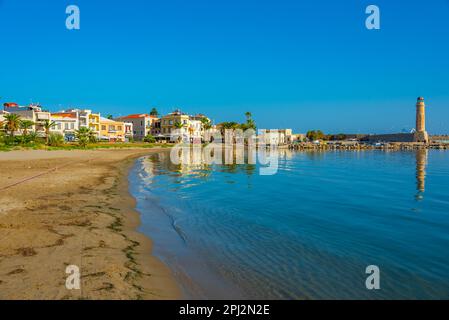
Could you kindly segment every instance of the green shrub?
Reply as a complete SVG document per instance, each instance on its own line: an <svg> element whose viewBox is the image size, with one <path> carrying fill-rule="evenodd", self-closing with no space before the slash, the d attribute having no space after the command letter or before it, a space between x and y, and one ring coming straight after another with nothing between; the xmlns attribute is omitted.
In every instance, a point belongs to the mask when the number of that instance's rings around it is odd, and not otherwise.
<svg viewBox="0 0 449 320"><path fill-rule="evenodd" d="M43 138L40 138L38 134L35 132L30 132L26 137L28 143L44 143Z"/></svg>
<svg viewBox="0 0 449 320"><path fill-rule="evenodd" d="M16 144L17 142L16 137L12 137L9 135L5 135L3 139L3 143L8 146L12 146Z"/></svg>
<svg viewBox="0 0 449 320"><path fill-rule="evenodd" d="M64 144L64 137L62 134L58 133L50 133L48 137L48 145L54 147L60 146Z"/></svg>
<svg viewBox="0 0 449 320"><path fill-rule="evenodd" d="M144 142L151 143L155 143L156 141L155 137L153 135L149 134L143 139Z"/></svg>

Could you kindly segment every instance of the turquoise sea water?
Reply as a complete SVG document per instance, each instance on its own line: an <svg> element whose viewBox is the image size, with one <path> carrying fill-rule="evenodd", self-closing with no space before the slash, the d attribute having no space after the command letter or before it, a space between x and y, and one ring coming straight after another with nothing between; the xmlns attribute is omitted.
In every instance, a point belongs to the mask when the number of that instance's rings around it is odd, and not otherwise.
<svg viewBox="0 0 449 320"><path fill-rule="evenodd" d="M272 176L259 176L259 165L172 165L168 153L156 154L140 159L130 174L131 192L137 199L142 218L141 230L154 241L154 253L170 267L188 298L309 299L449 299L449 151L388 152L378 151L350 152L281 152L278 173ZM368 265L377 265L380 269L380 290L366 290L365 281L368 276L365 272Z"/></svg>

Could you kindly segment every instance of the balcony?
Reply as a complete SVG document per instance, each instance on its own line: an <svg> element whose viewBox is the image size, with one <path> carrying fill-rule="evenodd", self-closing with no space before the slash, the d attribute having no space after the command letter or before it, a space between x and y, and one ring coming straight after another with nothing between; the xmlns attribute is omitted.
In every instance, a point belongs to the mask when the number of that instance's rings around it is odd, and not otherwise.
<svg viewBox="0 0 449 320"><path fill-rule="evenodd" d="M46 113L37 113L36 116L38 121L49 120L50 120L50 114Z"/></svg>

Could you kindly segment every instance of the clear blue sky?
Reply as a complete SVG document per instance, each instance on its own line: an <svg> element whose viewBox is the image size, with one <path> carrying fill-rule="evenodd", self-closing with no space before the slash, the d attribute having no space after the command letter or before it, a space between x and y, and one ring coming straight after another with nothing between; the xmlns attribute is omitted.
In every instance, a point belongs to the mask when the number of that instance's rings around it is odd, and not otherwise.
<svg viewBox="0 0 449 320"><path fill-rule="evenodd" d="M290 127L301 133L309 129L321 129L327 132L396 132L414 127L414 105L418 96L424 96L428 105L428 129L433 133L449 132L449 0L410 1L394 0L353 1L247 0L159 0L107 0L41 0L37 1L0 0L0 94L2 101L15 101L25 105L32 100L54 110L71 106L88 107L106 114L122 115L127 113L148 112L153 105L165 113L178 106L188 113L205 112L217 122L234 120L243 121L245 111L251 111L260 128ZM65 7L70 4L79 5L81 12L81 31L68 31L65 27ZM375 31L365 29L365 7L374 3L381 8L381 30Z"/></svg>

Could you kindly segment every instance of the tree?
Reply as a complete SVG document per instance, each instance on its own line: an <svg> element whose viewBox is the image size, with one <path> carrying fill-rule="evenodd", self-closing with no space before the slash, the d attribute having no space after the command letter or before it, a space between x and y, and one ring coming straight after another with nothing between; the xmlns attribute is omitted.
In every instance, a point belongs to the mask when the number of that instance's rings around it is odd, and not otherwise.
<svg viewBox="0 0 449 320"><path fill-rule="evenodd" d="M37 142L39 137L37 133L33 131L29 133L26 137L26 141L35 143L36 142Z"/></svg>
<svg viewBox="0 0 449 320"><path fill-rule="evenodd" d="M5 130L9 132L12 139L13 136L14 138L14 133L19 130L20 126L22 121L20 116L16 114L9 114L4 116L5 120Z"/></svg>
<svg viewBox="0 0 449 320"><path fill-rule="evenodd" d="M28 130L33 127L35 123L33 121L29 120L22 120L20 126L23 131L23 135L28 135Z"/></svg>
<svg viewBox="0 0 449 320"><path fill-rule="evenodd" d="M151 117L152 116L158 117L159 113L156 108L152 108L151 112L150 113Z"/></svg>
<svg viewBox="0 0 449 320"><path fill-rule="evenodd" d="M107 119L112 120L113 120L114 116L113 118L113 115L107 115Z"/></svg>
<svg viewBox="0 0 449 320"><path fill-rule="evenodd" d="M153 135L149 134L143 139L144 142L151 143L155 143L156 141L155 137Z"/></svg>
<svg viewBox="0 0 449 320"><path fill-rule="evenodd" d="M55 132L57 133L51 133L49 134L48 145L51 146L55 147L60 146L64 144L64 137L61 133Z"/></svg>
<svg viewBox="0 0 449 320"><path fill-rule="evenodd" d="M0 121L0 143L3 143L4 141L4 122Z"/></svg>
<svg viewBox="0 0 449 320"><path fill-rule="evenodd" d="M178 129L180 129L184 127L184 123L183 125L182 123L177 121L177 122L174 123L174 127Z"/></svg>
<svg viewBox="0 0 449 320"><path fill-rule="evenodd" d="M326 135L320 130L311 130L313 131L308 131L306 135L307 138L312 141L320 140L324 140L326 139Z"/></svg>
<svg viewBox="0 0 449 320"><path fill-rule="evenodd" d="M223 122L221 125L221 134L224 135L226 130L235 130L239 128L241 126L236 122Z"/></svg>
<svg viewBox="0 0 449 320"><path fill-rule="evenodd" d="M256 130L256 124L254 120L252 118L252 113L250 112L246 112L245 114L247 121L246 119L246 123L240 125L240 126L242 130L246 130L251 129Z"/></svg>
<svg viewBox="0 0 449 320"><path fill-rule="evenodd" d="M92 142L92 137L94 137L94 133L93 133L92 129L85 127L81 127L80 129L75 131L75 136L77 140L79 145L84 148L91 142Z"/></svg>
<svg viewBox="0 0 449 320"><path fill-rule="evenodd" d="M45 120L42 125L45 131L46 141L47 146L49 142L49 137L50 131L55 125L56 127L56 122L48 120Z"/></svg>
<svg viewBox="0 0 449 320"><path fill-rule="evenodd" d="M344 140L348 137L344 134L342 133L338 134L337 135L332 137L333 140Z"/></svg>
<svg viewBox="0 0 449 320"><path fill-rule="evenodd" d="M210 120L208 118L204 117L202 118L201 119L202 126L204 130L208 130L211 129L212 125Z"/></svg>

